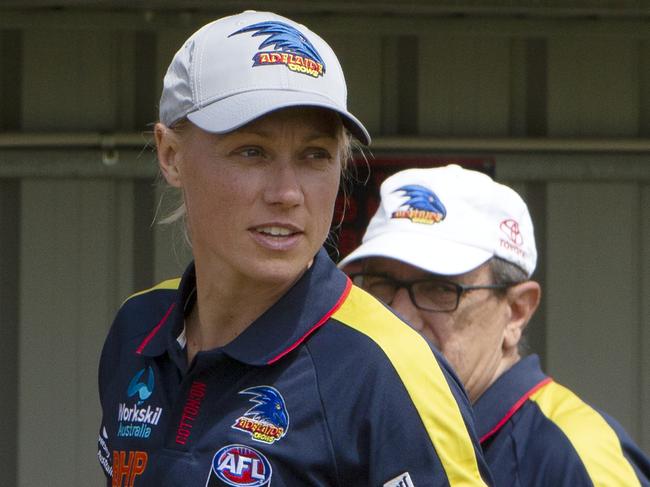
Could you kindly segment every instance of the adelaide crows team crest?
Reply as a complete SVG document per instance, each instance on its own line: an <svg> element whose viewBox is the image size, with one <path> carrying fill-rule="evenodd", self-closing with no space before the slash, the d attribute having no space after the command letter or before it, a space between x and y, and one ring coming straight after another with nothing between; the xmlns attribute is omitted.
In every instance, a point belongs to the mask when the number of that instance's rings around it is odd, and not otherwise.
<svg viewBox="0 0 650 487"><path fill-rule="evenodd" d="M245 413L237 419L232 428L248 433L253 440L268 444L272 444L276 441L280 440L287 432L289 424L289 417L283 397L278 390L270 386L257 386L243 390L238 394L245 394L253 396L248 400L255 404Z"/></svg>
<svg viewBox="0 0 650 487"><path fill-rule="evenodd" d="M438 223L445 219L447 211L444 205L434 192L427 188L419 185L405 185L392 192L403 192L407 199L391 216L393 218L406 218L415 223L433 224Z"/></svg>
<svg viewBox="0 0 650 487"><path fill-rule="evenodd" d="M325 73L325 62L309 40L297 29L287 24L276 21L266 21L251 25L232 33L229 37L244 33L253 32L252 36L268 36L259 46L260 51L253 56L254 66L276 65L283 64L291 71L308 75L317 78ZM267 48L271 48L270 52L262 50Z"/></svg>

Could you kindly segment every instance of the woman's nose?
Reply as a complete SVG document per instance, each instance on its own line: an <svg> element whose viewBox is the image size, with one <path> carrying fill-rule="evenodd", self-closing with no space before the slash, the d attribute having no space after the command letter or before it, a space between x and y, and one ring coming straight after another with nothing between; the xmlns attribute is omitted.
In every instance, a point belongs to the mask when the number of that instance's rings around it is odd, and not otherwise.
<svg viewBox="0 0 650 487"><path fill-rule="evenodd" d="M304 196L300 182L297 165L288 159L275 161L271 171L269 171L265 194L265 199L267 203L291 207L302 204L304 200Z"/></svg>

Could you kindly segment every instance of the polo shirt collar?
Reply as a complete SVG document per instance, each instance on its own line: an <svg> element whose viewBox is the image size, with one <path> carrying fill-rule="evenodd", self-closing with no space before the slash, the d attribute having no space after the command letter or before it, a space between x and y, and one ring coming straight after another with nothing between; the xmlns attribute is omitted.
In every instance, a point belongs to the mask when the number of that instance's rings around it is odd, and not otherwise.
<svg viewBox="0 0 650 487"><path fill-rule="evenodd" d="M186 269L181 279L178 289L172 290L174 298L164 302L163 313L158 319L158 323L152 323L153 327L138 348L137 353L147 357L158 357L168 350L183 348L179 346L178 338L183 335L185 314L191 309L196 299L196 291L195 284L196 280L194 263L192 262Z"/></svg>
<svg viewBox="0 0 650 487"><path fill-rule="evenodd" d="M223 353L238 361L251 365L266 365L281 359L310 336L317 329L324 324L342 303L349 292L351 284L347 276L336 267L324 249L320 249L311 266L285 294L236 338L225 346L201 354ZM146 356L156 356L168 351L173 355L177 354L180 347L177 339L183 332L185 315L190 312L196 301L196 279L194 263L190 263L181 280L176 301L164 327L151 339L146 348Z"/></svg>
<svg viewBox="0 0 650 487"><path fill-rule="evenodd" d="M483 393L473 406L477 431L480 441L482 442L493 436L525 402L527 398L541 386L550 380L541 369L538 355L531 355L522 359L503 374Z"/></svg>

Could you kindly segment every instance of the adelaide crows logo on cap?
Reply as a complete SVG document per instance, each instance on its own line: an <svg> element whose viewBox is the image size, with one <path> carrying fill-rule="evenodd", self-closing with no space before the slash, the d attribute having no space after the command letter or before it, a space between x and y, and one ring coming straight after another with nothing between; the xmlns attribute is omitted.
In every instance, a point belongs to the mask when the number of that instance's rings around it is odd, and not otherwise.
<svg viewBox="0 0 650 487"><path fill-rule="evenodd" d="M391 214L391 218L406 218L415 223L420 223L429 224L438 223L445 219L447 213L444 205L434 192L427 188L419 185L405 185L392 192L397 192L402 191L408 199L399 208L406 206L406 209L399 209Z"/></svg>
<svg viewBox="0 0 650 487"><path fill-rule="evenodd" d="M238 418L232 428L249 433L253 440L269 444L279 440L286 434L289 424L289 417L283 397L278 390L270 386L257 386L240 391L239 394L249 394L254 396L248 400L256 404Z"/></svg>
<svg viewBox="0 0 650 487"><path fill-rule="evenodd" d="M275 50L258 52L253 56L254 66L258 66L284 64L290 70L317 78L325 73L325 64L322 58L310 41L297 29L287 24L276 21L267 21L254 24L232 33L229 37L248 32L255 32L252 36L269 36L259 46L260 50L270 47Z"/></svg>

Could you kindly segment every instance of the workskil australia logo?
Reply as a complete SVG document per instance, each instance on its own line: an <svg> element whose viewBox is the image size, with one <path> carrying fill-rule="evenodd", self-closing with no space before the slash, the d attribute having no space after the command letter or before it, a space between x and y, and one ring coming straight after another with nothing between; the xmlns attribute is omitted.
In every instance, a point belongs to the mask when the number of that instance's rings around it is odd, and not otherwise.
<svg viewBox="0 0 650 487"><path fill-rule="evenodd" d="M440 222L445 219L447 213L444 205L434 192L427 188L419 185L404 185L393 192L403 192L408 199L400 205L399 209L393 212L391 218L405 218L410 220L414 223L432 224Z"/></svg>
<svg viewBox="0 0 650 487"><path fill-rule="evenodd" d="M279 440L286 434L289 424L289 418L284 399L278 390L270 386L257 386L240 391L239 394L246 394L254 396L248 400L256 405L247 410L248 411L238 418L232 428L249 433L253 440L268 444L271 444Z"/></svg>
<svg viewBox="0 0 650 487"><path fill-rule="evenodd" d="M248 32L254 32L253 37L260 36L268 36L259 46L260 51L253 56L254 66L278 65L282 64L292 71L317 78L325 74L325 64L323 59L308 39L297 29L287 24L276 21L268 21L254 24L232 33L229 37ZM274 49L269 51L261 51L266 48Z"/></svg>
<svg viewBox="0 0 650 487"><path fill-rule="evenodd" d="M206 483L206 487L222 486L224 483L230 486L262 487L270 485L272 473L272 468L270 463L266 457L260 452L250 447L238 444L224 446L214 455L209 475Z"/></svg>
<svg viewBox="0 0 650 487"><path fill-rule="evenodd" d="M153 393L155 384L155 379L153 369L149 366L136 373L131 380L127 388L127 398L136 400L132 403L121 402L118 407L118 437L149 438L153 426L157 426L163 411L162 407L143 404L150 398Z"/></svg>

